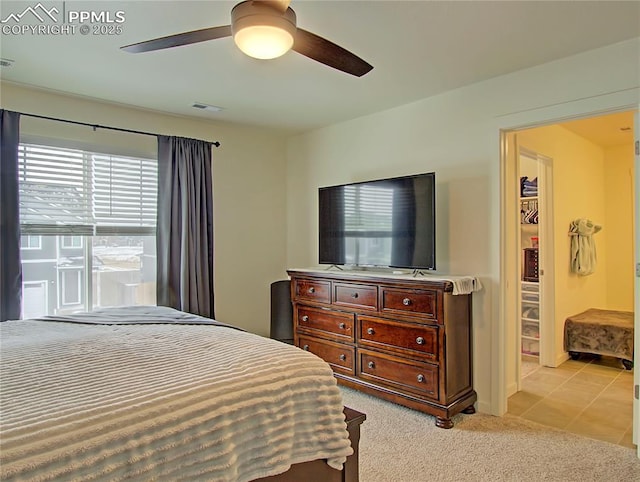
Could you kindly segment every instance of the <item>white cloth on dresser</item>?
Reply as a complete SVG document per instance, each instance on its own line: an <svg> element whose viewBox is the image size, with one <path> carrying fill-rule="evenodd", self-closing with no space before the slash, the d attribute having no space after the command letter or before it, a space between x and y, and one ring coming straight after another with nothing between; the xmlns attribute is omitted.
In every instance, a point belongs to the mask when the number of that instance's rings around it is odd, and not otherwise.
<svg viewBox="0 0 640 482"><path fill-rule="evenodd" d="M453 286L453 295L465 294L469 294L473 292L479 291L482 289L482 285L479 279L475 277L463 276L458 277L451 277L443 278L452 282Z"/></svg>

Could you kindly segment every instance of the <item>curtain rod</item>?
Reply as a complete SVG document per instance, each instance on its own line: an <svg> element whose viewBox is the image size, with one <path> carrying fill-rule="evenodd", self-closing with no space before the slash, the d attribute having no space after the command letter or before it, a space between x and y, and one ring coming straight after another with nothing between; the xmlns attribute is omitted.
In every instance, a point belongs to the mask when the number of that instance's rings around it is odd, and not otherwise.
<svg viewBox="0 0 640 482"><path fill-rule="evenodd" d="M123 132L157 137L160 134L156 134L147 132L115 127L101 125L63 119L40 115L20 112L19 115L49 120L63 122L72 124L85 126L93 128L94 132L97 128ZM210 143L219 148L221 144L217 141ZM209 142L208 140L203 142Z"/></svg>

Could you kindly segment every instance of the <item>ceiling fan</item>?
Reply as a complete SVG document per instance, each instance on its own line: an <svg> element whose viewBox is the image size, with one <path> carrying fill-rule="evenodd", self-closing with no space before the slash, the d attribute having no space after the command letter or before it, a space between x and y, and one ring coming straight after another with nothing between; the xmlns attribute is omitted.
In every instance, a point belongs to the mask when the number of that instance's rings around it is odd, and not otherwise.
<svg viewBox="0 0 640 482"><path fill-rule="evenodd" d="M246 54L256 58L265 59L275 58L282 55L291 49L303 55L333 68L360 78L374 68L361 58L334 43L296 26L296 14L289 6L291 0L248 0L235 5L231 12L231 25L220 26L191 31L145 41L121 47L122 50L133 53L145 52L164 49L232 36L236 44Z"/></svg>

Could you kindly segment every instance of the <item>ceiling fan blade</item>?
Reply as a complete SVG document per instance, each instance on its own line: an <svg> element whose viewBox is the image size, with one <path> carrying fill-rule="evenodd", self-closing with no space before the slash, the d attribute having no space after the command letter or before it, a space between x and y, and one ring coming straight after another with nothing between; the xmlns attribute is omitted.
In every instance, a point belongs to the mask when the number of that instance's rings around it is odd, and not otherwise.
<svg viewBox="0 0 640 482"><path fill-rule="evenodd" d="M360 77L364 75L374 68L371 65L359 57L343 48L325 39L305 30L298 28L296 34L292 50L333 68L355 76Z"/></svg>
<svg viewBox="0 0 640 482"><path fill-rule="evenodd" d="M138 53L158 50L196 43L231 36L231 25L221 26L186 32L150 40L121 47L121 49L131 53Z"/></svg>

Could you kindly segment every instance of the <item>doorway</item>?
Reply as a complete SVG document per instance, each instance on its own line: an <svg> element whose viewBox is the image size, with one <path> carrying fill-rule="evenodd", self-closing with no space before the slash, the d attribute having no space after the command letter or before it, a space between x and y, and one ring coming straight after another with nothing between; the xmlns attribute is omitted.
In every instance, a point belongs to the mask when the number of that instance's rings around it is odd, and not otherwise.
<svg viewBox="0 0 640 482"><path fill-rule="evenodd" d="M603 438L614 443L631 444L632 418L633 374L626 372L617 359L583 359L576 363L567 362L567 355L562 346L564 318L595 305L609 309L633 311L634 296L633 291L633 202L634 194L633 175L633 111L604 116L517 131L508 139L514 147L510 151L520 153L522 148L545 154L554 159L554 184L551 190L556 195L555 208L549 211L553 216L556 235L546 243L549 251L541 249L541 253L555 253L557 261L546 265L544 279L556 279L562 296L555 296L555 291L548 299L555 311L547 326L555 336L547 356L540 358L542 368L533 376L539 388L532 398L522 395L509 400L509 412L519 415L528 413L537 422L554 419L549 425L569 431L582 412L589 413L598 409L598 395L619 396L621 404L618 411L622 415L617 422L608 421L607 426L616 426L617 431L605 433ZM601 248L598 276L581 279L569 272L568 245L568 223L572 218L588 217L606 225L602 235L596 242ZM578 390L579 382L603 385L587 394ZM523 373L519 365L516 370L517 389L507 394L519 393ZM520 354L521 339L513 352ZM522 279L522 271L512 270L518 273L518 281ZM518 306L520 300L515 300L514 305Z"/></svg>
<svg viewBox="0 0 640 482"><path fill-rule="evenodd" d="M555 333L549 320L554 320L554 261L553 193L553 159L529 149L523 145L518 145L517 167L519 226L516 230L519 257L518 268L519 289L517 298L519 318L516 329L519 334L519 357L520 365L517 389L519 392L521 379L542 365L555 366L554 355Z"/></svg>

